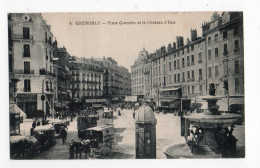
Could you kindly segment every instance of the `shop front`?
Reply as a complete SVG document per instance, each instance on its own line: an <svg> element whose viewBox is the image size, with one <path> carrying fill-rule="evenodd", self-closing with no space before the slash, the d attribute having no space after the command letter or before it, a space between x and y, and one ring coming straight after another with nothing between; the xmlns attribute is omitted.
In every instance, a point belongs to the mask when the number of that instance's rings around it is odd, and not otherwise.
<svg viewBox="0 0 260 168"><path fill-rule="evenodd" d="M37 94L17 94L17 104L20 109L26 113L27 117L27 118L31 118L33 117L33 113L37 110Z"/></svg>
<svg viewBox="0 0 260 168"><path fill-rule="evenodd" d="M88 107L93 107L91 108L99 109L103 108L104 104L108 101L105 99L85 99L85 101Z"/></svg>
<svg viewBox="0 0 260 168"><path fill-rule="evenodd" d="M173 113L179 110L180 110L180 98L181 92L180 87L163 87L165 88L160 88L159 93L160 91L160 96L158 101L159 105L159 111L166 112L164 113L168 112Z"/></svg>

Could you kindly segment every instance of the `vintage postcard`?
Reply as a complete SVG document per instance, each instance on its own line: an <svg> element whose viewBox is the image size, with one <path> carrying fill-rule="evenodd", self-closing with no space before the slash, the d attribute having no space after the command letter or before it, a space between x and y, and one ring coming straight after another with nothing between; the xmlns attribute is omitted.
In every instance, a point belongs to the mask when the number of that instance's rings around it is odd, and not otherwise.
<svg viewBox="0 0 260 168"><path fill-rule="evenodd" d="M245 119L244 96L244 20L242 11L212 11L210 12L134 12L38 13L8 13L8 42L9 64L9 103L10 133L10 160L54 160L123 159L169 159L198 158L245 158Z"/></svg>

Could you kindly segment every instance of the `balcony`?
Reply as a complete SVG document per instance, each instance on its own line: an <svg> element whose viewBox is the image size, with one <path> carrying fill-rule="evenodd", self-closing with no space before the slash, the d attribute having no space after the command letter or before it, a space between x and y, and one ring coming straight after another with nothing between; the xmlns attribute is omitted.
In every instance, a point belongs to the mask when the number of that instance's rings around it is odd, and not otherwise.
<svg viewBox="0 0 260 168"><path fill-rule="evenodd" d="M228 56L228 52L227 51L223 53L223 56Z"/></svg>
<svg viewBox="0 0 260 168"><path fill-rule="evenodd" d="M31 40L29 41L33 40L33 36L32 35L28 36L25 36L21 34L14 34L13 37L14 40Z"/></svg>
<svg viewBox="0 0 260 168"><path fill-rule="evenodd" d="M29 88L25 88L24 87L23 92L31 92L31 89Z"/></svg>
<svg viewBox="0 0 260 168"><path fill-rule="evenodd" d="M92 84L98 84L100 82L89 80L87 80L87 83Z"/></svg>
<svg viewBox="0 0 260 168"><path fill-rule="evenodd" d="M39 74L42 75L48 75L54 77L55 77L55 74L51 72L45 70L45 68L43 68L39 70Z"/></svg>
<svg viewBox="0 0 260 168"><path fill-rule="evenodd" d="M14 73L17 74L34 74L34 70L27 71L21 70L14 70Z"/></svg>
<svg viewBox="0 0 260 168"><path fill-rule="evenodd" d="M239 53L240 49L239 48L235 48L234 50L234 54L235 54Z"/></svg>

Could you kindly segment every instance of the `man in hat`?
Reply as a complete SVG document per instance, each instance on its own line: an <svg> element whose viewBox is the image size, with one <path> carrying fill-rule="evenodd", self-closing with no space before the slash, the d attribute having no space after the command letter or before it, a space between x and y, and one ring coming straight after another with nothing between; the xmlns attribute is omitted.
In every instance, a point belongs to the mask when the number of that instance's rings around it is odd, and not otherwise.
<svg viewBox="0 0 260 168"><path fill-rule="evenodd" d="M63 145L65 143L67 135L67 131L65 130L65 126L62 126L60 134L62 139Z"/></svg>

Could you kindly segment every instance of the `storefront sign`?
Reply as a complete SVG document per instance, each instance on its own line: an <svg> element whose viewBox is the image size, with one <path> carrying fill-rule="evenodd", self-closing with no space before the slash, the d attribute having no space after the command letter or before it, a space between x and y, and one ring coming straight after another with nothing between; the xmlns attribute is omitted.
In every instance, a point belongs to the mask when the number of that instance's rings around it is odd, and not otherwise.
<svg viewBox="0 0 260 168"><path fill-rule="evenodd" d="M17 94L18 101L19 100L32 100L30 101L34 100L32 101L37 101L37 94Z"/></svg>

